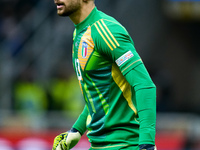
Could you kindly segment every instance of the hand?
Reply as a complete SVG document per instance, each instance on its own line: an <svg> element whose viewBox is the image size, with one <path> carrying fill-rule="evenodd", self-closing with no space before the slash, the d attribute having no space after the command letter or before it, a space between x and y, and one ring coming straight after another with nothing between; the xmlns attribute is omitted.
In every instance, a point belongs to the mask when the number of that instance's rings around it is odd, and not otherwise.
<svg viewBox="0 0 200 150"><path fill-rule="evenodd" d="M77 144L81 137L81 134L77 131L74 132L74 130L70 130L70 131L63 133L57 136L56 137L54 140L54 142L52 150L68 150L72 148Z"/></svg>
<svg viewBox="0 0 200 150"><path fill-rule="evenodd" d="M64 132L66 133L61 133L61 134L55 137L52 150L62 150L62 148L61 144L62 140L66 139L66 138L68 134L68 132Z"/></svg>
<svg viewBox="0 0 200 150"><path fill-rule="evenodd" d="M139 150L157 150L156 146L151 144L141 144L143 145L139 145Z"/></svg>

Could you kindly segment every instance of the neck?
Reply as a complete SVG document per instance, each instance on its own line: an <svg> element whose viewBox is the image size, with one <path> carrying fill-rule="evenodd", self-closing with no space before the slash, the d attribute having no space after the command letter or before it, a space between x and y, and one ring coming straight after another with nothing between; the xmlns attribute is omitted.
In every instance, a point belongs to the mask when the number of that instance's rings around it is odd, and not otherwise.
<svg viewBox="0 0 200 150"><path fill-rule="evenodd" d="M69 16L72 21L74 24L78 24L84 20L91 12L94 8L95 6L94 2L93 1L89 1L87 2L83 2L80 10L79 10L75 12Z"/></svg>

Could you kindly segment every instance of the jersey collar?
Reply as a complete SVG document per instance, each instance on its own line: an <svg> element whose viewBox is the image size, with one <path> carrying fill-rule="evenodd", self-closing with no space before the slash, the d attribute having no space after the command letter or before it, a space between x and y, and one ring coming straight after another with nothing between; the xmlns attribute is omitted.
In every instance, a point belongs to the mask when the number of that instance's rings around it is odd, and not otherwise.
<svg viewBox="0 0 200 150"><path fill-rule="evenodd" d="M87 27L93 23L93 19L97 11L98 11L96 7L95 7L87 17L80 23L76 25L75 26L77 34L81 32L83 29Z"/></svg>

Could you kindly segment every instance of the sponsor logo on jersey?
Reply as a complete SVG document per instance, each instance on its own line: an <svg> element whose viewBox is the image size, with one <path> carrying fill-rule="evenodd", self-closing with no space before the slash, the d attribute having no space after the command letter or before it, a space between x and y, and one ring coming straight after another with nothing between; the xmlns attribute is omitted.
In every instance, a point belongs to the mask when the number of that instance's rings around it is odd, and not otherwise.
<svg viewBox="0 0 200 150"><path fill-rule="evenodd" d="M124 63L129 59L134 56L132 52L130 51L127 52L117 59L116 62L117 65L120 66Z"/></svg>
<svg viewBox="0 0 200 150"><path fill-rule="evenodd" d="M86 42L82 42L82 56L84 59L87 55L88 48L88 44Z"/></svg>

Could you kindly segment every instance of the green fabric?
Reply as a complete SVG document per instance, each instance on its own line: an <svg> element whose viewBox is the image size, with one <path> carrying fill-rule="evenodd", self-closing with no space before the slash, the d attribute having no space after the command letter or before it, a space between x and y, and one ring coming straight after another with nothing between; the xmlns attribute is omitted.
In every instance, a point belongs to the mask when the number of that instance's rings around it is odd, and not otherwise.
<svg viewBox="0 0 200 150"><path fill-rule="evenodd" d="M110 147L105 147L107 148L101 147L103 148L98 148L98 150L120 150L118 149L123 150L139 150L139 146L137 145L133 145L129 146L131 145L126 146L124 145L125 146L120 146L114 147L116 146ZM96 150L96 148L94 147L92 147L88 150Z"/></svg>
<svg viewBox="0 0 200 150"><path fill-rule="evenodd" d="M86 105L88 112L86 127L87 127L88 131L87 135L91 144L95 147L107 147L105 148L121 145L130 146L139 144L139 127L137 107L137 101L139 101L135 91L127 81L124 76L129 74L129 72L141 64L142 64L142 61L135 49L133 41L124 27L113 18L94 8L94 9L84 21L77 25L75 25L73 48L72 57L73 65L77 75ZM84 111L75 124L74 127L78 130L82 125L85 126L86 114Z"/></svg>
<svg viewBox="0 0 200 150"><path fill-rule="evenodd" d="M86 106L85 106L82 112L75 123L74 122L73 128L77 129L80 133L82 135L85 133L86 129L86 120L88 115L88 111Z"/></svg>
<svg viewBox="0 0 200 150"><path fill-rule="evenodd" d="M156 122L156 90L155 86L152 81L148 73L143 64L141 64L136 67L125 75L125 76L127 80L131 85L136 94L136 101L139 118L140 125L139 134L140 134L139 139L139 144L151 144L155 145L155 138L156 128L155 130Z"/></svg>

